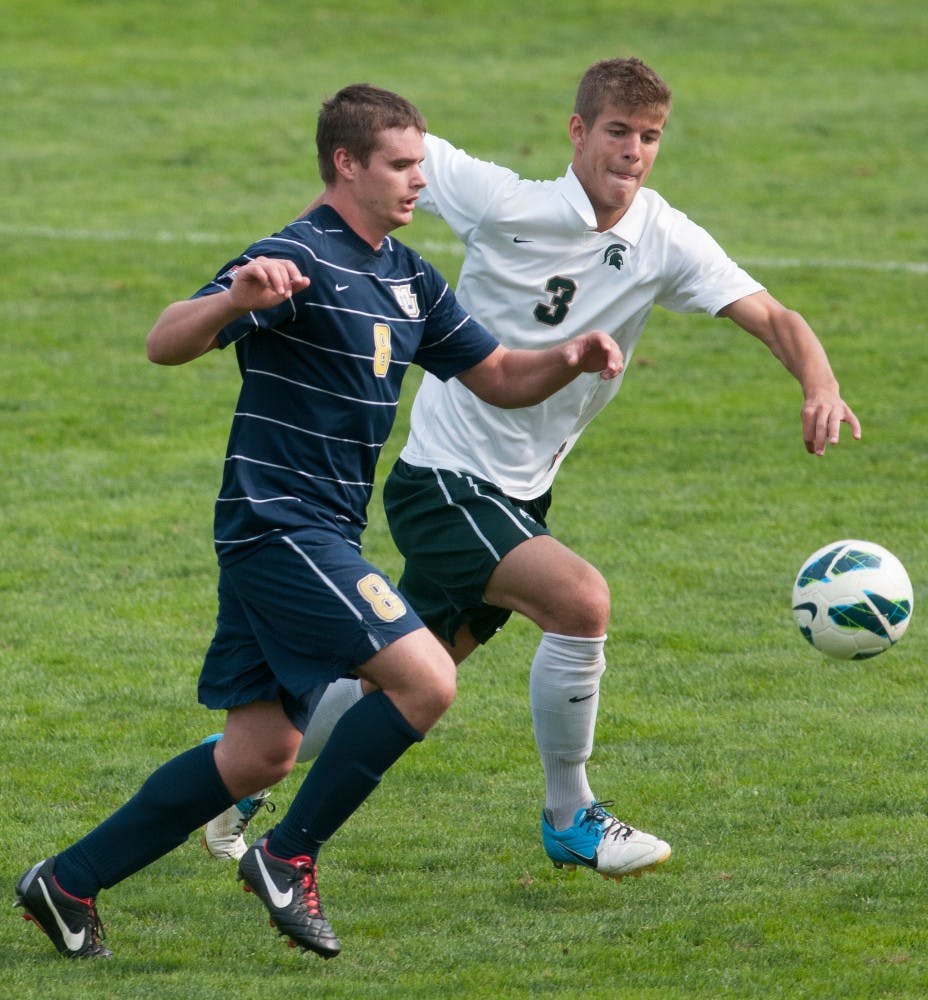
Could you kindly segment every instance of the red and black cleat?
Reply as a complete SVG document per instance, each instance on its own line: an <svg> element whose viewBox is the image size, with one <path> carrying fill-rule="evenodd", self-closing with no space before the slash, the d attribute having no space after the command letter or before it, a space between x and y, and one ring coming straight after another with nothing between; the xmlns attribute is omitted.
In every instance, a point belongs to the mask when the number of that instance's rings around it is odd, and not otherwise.
<svg viewBox="0 0 928 1000"><path fill-rule="evenodd" d="M239 862L238 877L244 884L245 890L256 894L268 909L271 926L276 928L280 934L288 937L290 946L312 951L327 960L340 954L341 946L323 912L318 893L315 862L308 856L295 857L288 860L275 857L266 850L270 831L249 848Z"/></svg>

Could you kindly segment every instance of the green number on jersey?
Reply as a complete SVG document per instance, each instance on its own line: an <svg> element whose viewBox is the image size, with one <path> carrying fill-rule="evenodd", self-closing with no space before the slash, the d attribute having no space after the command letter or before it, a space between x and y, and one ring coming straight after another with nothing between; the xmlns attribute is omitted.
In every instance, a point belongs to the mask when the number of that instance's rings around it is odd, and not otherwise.
<svg viewBox="0 0 928 1000"><path fill-rule="evenodd" d="M566 316L571 302L577 290L577 283L571 279L560 276L556 276L549 279L544 287L551 295L550 303L539 303L534 310L534 316L536 320L550 326L555 326L561 323Z"/></svg>

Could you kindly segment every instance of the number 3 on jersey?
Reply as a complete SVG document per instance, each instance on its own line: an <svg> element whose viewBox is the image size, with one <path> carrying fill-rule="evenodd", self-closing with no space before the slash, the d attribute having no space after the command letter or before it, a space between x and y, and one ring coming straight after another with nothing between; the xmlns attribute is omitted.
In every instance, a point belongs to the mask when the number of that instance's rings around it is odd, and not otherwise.
<svg viewBox="0 0 928 1000"><path fill-rule="evenodd" d="M534 310L534 316L536 320L550 326L555 326L561 323L566 316L571 302L577 290L577 283L572 279L560 276L554 276L547 281L545 288L551 295L550 302L537 304Z"/></svg>
<svg viewBox="0 0 928 1000"><path fill-rule="evenodd" d="M391 330L388 324L380 323L375 323L373 327L374 350L373 369L375 376L383 378L387 375L392 354L391 341Z"/></svg>
<svg viewBox="0 0 928 1000"><path fill-rule="evenodd" d="M370 573L360 579L357 584L357 589L359 593L370 605L377 617L386 622L393 622L406 614L406 606L397 594L393 591L382 577L374 573Z"/></svg>

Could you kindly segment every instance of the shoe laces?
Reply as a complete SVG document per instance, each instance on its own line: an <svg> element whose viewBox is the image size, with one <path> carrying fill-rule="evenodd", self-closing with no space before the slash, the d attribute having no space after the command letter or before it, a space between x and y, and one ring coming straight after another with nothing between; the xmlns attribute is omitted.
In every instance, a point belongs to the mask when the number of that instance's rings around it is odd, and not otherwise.
<svg viewBox="0 0 928 1000"><path fill-rule="evenodd" d="M635 830L628 824L619 820L604 808L613 805L612 800L603 802L595 802L587 809L580 825L593 824L600 828L601 839L605 839L608 835L614 840L622 839L627 840Z"/></svg>
<svg viewBox="0 0 928 1000"><path fill-rule="evenodd" d="M106 938L105 929L96 907L95 900L91 899L85 901L88 906L89 928L92 945L91 951L95 953L101 949L100 942Z"/></svg>
<svg viewBox="0 0 928 1000"><path fill-rule="evenodd" d="M266 795L262 798L249 798L238 804L238 810L242 816L235 824L233 829L234 835L242 835L250 822L260 810L263 806L268 812L272 813L276 810L276 806ZM244 803L244 810L242 807Z"/></svg>
<svg viewBox="0 0 928 1000"><path fill-rule="evenodd" d="M302 900L310 917L324 919L324 915L318 892L315 861L309 856L298 856L289 860L289 864L295 868L294 874L288 877L288 881L301 889Z"/></svg>

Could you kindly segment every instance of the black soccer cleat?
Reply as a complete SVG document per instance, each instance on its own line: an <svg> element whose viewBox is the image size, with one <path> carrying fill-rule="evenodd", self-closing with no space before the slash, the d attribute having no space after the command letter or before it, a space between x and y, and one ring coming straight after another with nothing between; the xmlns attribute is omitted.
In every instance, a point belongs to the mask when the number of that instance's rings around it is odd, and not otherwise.
<svg viewBox="0 0 928 1000"><path fill-rule="evenodd" d="M325 959L333 958L340 953L341 946L323 912L318 893L315 862L309 856L300 856L287 860L273 856L266 850L270 831L249 847L238 864L238 879L244 882L245 891L255 893L268 909L273 927L289 938L291 946L313 951Z"/></svg>
<svg viewBox="0 0 928 1000"><path fill-rule="evenodd" d="M22 875L16 886L17 906L24 910L24 919L33 921L49 938L62 956L70 958L109 958L113 953L100 943L105 934L93 899L82 899L72 896L61 888L54 876L55 860L53 856L38 863Z"/></svg>

